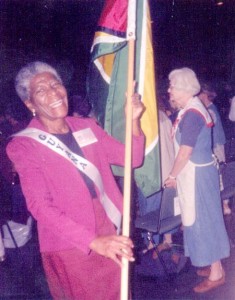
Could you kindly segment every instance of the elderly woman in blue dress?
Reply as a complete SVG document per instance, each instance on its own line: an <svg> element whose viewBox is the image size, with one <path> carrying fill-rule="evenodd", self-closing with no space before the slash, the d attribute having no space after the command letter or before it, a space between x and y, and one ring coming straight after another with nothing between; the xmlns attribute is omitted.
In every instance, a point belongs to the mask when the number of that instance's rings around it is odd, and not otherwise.
<svg viewBox="0 0 235 300"><path fill-rule="evenodd" d="M221 263L221 259L228 257L230 253L229 240L226 231L223 218L220 195L218 171L213 159L211 147L211 128L213 123L208 112L196 95L200 92L200 85L194 71L188 68L174 69L169 75L169 79L170 83L168 91L170 98L181 108L173 127L174 142L176 154L174 165L168 177L165 182L165 186L170 187L177 187L184 230L185 255L190 257L191 261L194 266L199 267L197 274L206 278L195 287L194 291L198 293L203 293L224 284L225 280L225 273Z"/></svg>

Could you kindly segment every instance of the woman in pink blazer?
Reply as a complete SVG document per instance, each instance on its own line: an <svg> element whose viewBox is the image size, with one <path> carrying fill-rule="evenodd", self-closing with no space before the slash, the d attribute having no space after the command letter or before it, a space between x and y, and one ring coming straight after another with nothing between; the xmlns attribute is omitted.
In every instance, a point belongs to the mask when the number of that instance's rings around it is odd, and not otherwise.
<svg viewBox="0 0 235 300"><path fill-rule="evenodd" d="M119 234L122 211L122 196L117 186L111 171L110 165L124 165L124 145L107 134L93 119L87 118L68 117L68 104L67 93L60 77L54 68L47 64L40 62L34 62L21 69L16 78L16 91L21 99L34 116L27 128L15 135L7 147L7 153L19 174L22 187L29 210L37 221L40 247L44 267L53 299L119 299L121 257L125 257L130 261L134 260L132 251L133 243L129 238ZM143 112L144 108L136 93L133 97L133 167L139 167L142 163L144 152L144 137L140 127L140 117Z"/></svg>

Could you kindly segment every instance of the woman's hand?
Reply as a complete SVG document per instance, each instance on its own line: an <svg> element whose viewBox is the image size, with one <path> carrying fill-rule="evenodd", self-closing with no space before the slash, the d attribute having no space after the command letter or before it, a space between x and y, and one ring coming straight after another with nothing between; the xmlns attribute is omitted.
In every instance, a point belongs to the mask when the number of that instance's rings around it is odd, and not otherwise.
<svg viewBox="0 0 235 300"><path fill-rule="evenodd" d="M140 119L145 109L145 107L141 100L141 98L140 94L136 93L134 93L131 98L132 115L132 119L133 121L138 120ZM125 113L127 116L127 104L126 102L125 109Z"/></svg>
<svg viewBox="0 0 235 300"><path fill-rule="evenodd" d="M145 107L141 100L141 96L137 93L133 94L131 103L132 115L132 131L133 135L138 136L140 136L142 133L140 121L140 119L145 109ZM125 110L126 116L127 114L128 108L127 110L127 105L126 103Z"/></svg>
<svg viewBox="0 0 235 300"><path fill-rule="evenodd" d="M171 187L176 188L176 178L169 177L165 180L164 185L164 187Z"/></svg>
<svg viewBox="0 0 235 300"><path fill-rule="evenodd" d="M111 235L107 236L100 236L96 238L92 241L90 245L90 249L101 255L111 259L121 266L122 266L121 259L123 257L127 258L130 261L134 261L133 253L132 249L134 245L131 239L124 236Z"/></svg>
<svg viewBox="0 0 235 300"><path fill-rule="evenodd" d="M135 93L134 95L133 93L132 100L132 119L133 121L136 120L140 119L145 109L145 107L141 100L141 96L137 93Z"/></svg>
<svg viewBox="0 0 235 300"><path fill-rule="evenodd" d="M164 184L164 186L168 187L172 187L176 188L176 178L181 172L188 162L192 154L193 148L189 146L185 145L181 145L179 149L178 153L174 162L174 164L169 176L168 177L165 181Z"/></svg>

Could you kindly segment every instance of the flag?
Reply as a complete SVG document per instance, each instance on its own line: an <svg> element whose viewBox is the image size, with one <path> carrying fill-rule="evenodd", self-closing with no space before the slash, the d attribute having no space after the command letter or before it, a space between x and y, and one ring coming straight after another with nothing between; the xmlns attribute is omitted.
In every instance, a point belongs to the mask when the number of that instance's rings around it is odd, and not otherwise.
<svg viewBox="0 0 235 300"><path fill-rule="evenodd" d="M128 46L128 38L133 32L133 28L129 28L128 12L133 11L130 6L135 0L131 1L125 0L106 0L100 19L91 50L91 62L88 76L87 89L89 99L92 105L95 116L103 128L110 134L122 142L125 142L125 116L124 112L125 100L125 95L127 88ZM154 193L160 190L161 185L160 166L160 159L158 123L155 84L154 63L150 15L148 1L136 0L136 28L135 33L136 37L135 76L135 80L137 83L137 91L141 96L146 109L141 119L141 126L146 138L146 143L144 163L142 167L135 169L134 173L135 181L145 196L149 196ZM114 165L113 170L114 174L118 176L123 176L123 169Z"/></svg>

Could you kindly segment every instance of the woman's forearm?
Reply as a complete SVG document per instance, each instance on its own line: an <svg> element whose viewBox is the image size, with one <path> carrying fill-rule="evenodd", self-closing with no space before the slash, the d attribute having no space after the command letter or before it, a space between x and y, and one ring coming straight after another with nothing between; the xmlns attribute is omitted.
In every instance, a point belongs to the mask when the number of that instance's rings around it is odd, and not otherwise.
<svg viewBox="0 0 235 300"><path fill-rule="evenodd" d="M175 160L173 167L167 179L165 180L164 185L166 187L172 187L176 188L176 179L177 177L183 169L189 160L192 153L192 149L194 148L188 146L182 145L184 146L180 146L180 148Z"/></svg>
<svg viewBox="0 0 235 300"><path fill-rule="evenodd" d="M133 119L132 126L132 132L134 136L139 136L143 134L140 123L140 120L139 119L135 119L134 121Z"/></svg>
<svg viewBox="0 0 235 300"><path fill-rule="evenodd" d="M185 145L181 146L175 160L173 167L170 173L171 176L176 178L183 169L189 160L191 156L193 148Z"/></svg>

